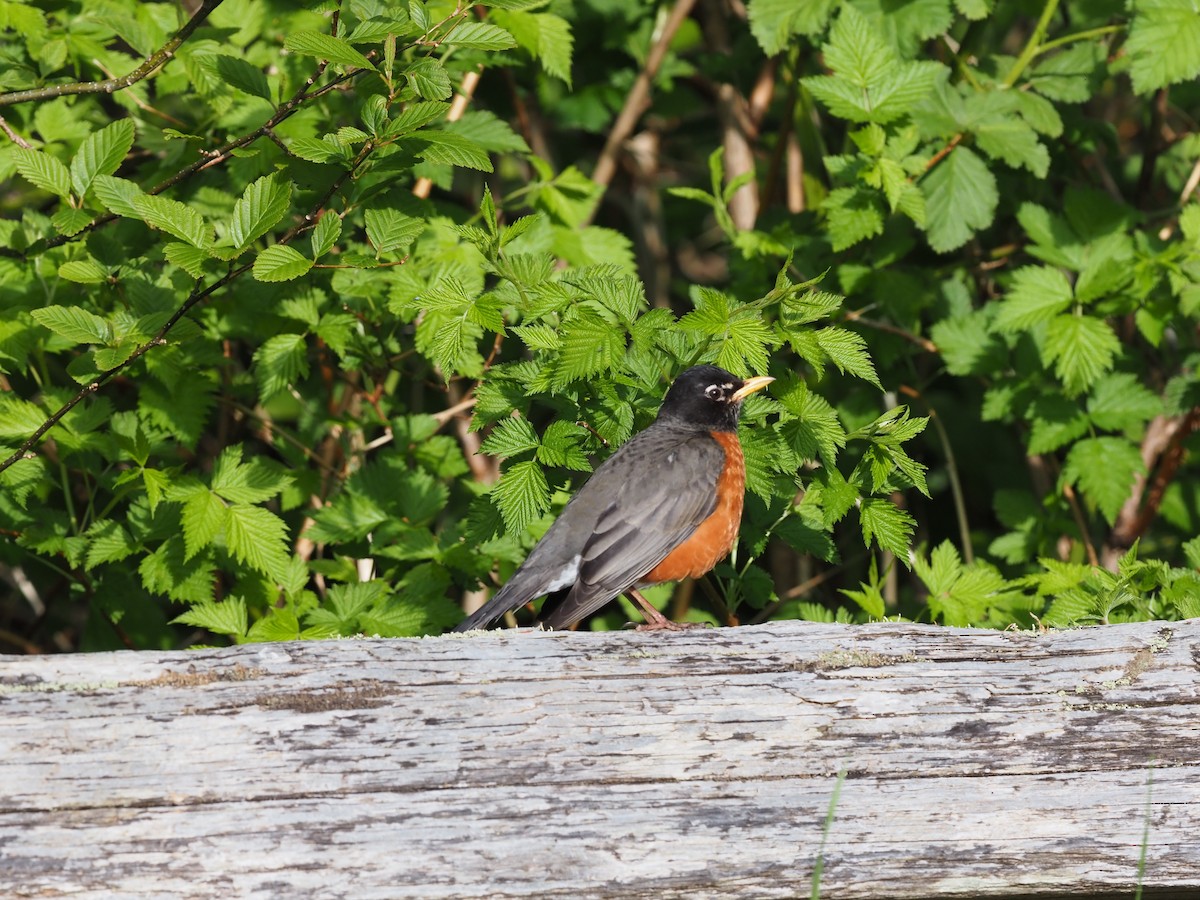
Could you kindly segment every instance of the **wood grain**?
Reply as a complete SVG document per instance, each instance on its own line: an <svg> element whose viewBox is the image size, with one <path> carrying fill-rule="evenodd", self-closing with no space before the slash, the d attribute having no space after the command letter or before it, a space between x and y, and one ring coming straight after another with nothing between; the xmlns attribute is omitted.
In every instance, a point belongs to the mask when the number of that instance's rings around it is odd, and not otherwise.
<svg viewBox="0 0 1200 900"><path fill-rule="evenodd" d="M1147 896L1200 896L1200 622L1112 626L1041 635L891 624L851 627L798 623L680 633L489 633L419 640L367 640L259 645L209 651L0 658L0 877L7 895L22 897L781 897L808 896L837 773L847 772L824 846L823 897L1131 897L1145 832Z"/></svg>

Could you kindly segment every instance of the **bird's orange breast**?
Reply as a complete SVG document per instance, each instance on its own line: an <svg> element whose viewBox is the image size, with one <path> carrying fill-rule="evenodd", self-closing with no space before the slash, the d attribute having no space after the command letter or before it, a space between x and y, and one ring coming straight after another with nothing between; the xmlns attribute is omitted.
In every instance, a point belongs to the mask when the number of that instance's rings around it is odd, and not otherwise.
<svg viewBox="0 0 1200 900"><path fill-rule="evenodd" d="M641 583L657 583L680 580L687 577L698 577L708 572L730 552L737 538L743 509L745 482L744 456L736 432L711 432L711 436L720 444L725 453L725 464L716 484L717 504L713 513L703 521L692 535L669 554L642 579Z"/></svg>

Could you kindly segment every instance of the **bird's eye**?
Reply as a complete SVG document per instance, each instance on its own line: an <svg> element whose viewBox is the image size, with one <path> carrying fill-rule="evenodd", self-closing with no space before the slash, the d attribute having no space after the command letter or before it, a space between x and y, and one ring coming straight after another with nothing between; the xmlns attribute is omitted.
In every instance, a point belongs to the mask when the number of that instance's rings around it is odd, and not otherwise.
<svg viewBox="0 0 1200 900"><path fill-rule="evenodd" d="M714 400L722 399L723 395L722 389L716 385L712 385L705 389L705 394L709 399Z"/></svg>

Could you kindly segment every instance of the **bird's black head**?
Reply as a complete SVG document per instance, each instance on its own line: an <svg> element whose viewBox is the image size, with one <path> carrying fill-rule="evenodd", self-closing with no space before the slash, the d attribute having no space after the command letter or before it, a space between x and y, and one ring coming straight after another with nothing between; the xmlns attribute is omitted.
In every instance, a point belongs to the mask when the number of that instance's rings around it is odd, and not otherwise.
<svg viewBox="0 0 1200 900"><path fill-rule="evenodd" d="M743 380L716 366L700 365L688 369L678 376L668 389L657 418L703 431L736 431L741 405L746 396L763 388L774 380L766 375Z"/></svg>

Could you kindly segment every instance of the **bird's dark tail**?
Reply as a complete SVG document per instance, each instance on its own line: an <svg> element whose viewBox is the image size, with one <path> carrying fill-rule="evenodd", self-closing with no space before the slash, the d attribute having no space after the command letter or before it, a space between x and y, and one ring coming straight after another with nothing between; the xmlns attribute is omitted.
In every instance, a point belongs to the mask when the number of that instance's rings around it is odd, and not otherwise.
<svg viewBox="0 0 1200 900"><path fill-rule="evenodd" d="M514 596L516 591L509 589L513 586L511 580L485 604L451 630L455 632L465 632L475 630L486 629L506 613L520 605L520 599Z"/></svg>

